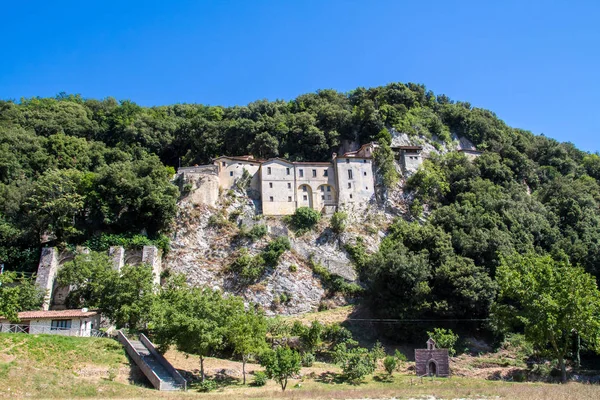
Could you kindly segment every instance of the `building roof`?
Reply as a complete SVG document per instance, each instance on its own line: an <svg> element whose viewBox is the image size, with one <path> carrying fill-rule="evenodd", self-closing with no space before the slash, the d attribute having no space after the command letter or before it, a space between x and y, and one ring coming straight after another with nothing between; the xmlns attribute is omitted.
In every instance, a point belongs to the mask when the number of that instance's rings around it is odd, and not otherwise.
<svg viewBox="0 0 600 400"><path fill-rule="evenodd" d="M421 150L424 148L421 146L393 146L390 148L394 149L403 150Z"/></svg>
<svg viewBox="0 0 600 400"><path fill-rule="evenodd" d="M222 156L218 157L213 160L214 161L221 159L228 159L238 161L242 161L252 163L260 164L264 162L265 161L260 159L256 159L251 155L246 155L242 156Z"/></svg>
<svg viewBox="0 0 600 400"><path fill-rule="evenodd" d="M96 311L91 311L83 309L68 309L66 310L56 310L44 311L40 310L34 311L26 311L17 313L20 320L43 319L77 318L96 316L99 313ZM0 317L0 319L5 319L4 317Z"/></svg>
<svg viewBox="0 0 600 400"><path fill-rule="evenodd" d="M367 147L371 147L375 148L376 144L375 142L369 142L371 143L364 144L357 150L355 151L347 152L337 158L363 158L368 159L373 157L370 156L362 156L359 154L365 151Z"/></svg>
<svg viewBox="0 0 600 400"><path fill-rule="evenodd" d="M271 158L263 162L264 164L278 161L289 165L293 165L293 162L283 159L284 158L274 157L276 158Z"/></svg>
<svg viewBox="0 0 600 400"><path fill-rule="evenodd" d="M293 162L293 164L300 165L326 165L330 166L333 164L330 162L313 162L307 161L309 162Z"/></svg>

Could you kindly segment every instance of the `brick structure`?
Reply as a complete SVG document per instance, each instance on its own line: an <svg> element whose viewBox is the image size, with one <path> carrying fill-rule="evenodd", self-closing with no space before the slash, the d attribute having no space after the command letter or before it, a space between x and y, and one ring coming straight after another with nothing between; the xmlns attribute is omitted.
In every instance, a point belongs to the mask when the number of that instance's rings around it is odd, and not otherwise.
<svg viewBox="0 0 600 400"><path fill-rule="evenodd" d="M437 376L444 377L449 376L449 358L448 349L437 349L434 340L430 338L427 342L427 349L415 349L415 364L417 376Z"/></svg>

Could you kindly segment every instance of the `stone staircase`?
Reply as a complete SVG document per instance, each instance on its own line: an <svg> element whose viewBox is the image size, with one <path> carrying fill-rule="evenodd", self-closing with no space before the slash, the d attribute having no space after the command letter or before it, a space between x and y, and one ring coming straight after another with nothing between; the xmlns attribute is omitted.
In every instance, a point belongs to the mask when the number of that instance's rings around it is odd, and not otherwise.
<svg viewBox="0 0 600 400"><path fill-rule="evenodd" d="M156 389L163 391L187 390L187 382L179 373L161 354L157 352L153 344L147 339L145 335L141 334L139 340L129 340L120 330L118 334L118 339L124 346L128 354L139 367Z"/></svg>

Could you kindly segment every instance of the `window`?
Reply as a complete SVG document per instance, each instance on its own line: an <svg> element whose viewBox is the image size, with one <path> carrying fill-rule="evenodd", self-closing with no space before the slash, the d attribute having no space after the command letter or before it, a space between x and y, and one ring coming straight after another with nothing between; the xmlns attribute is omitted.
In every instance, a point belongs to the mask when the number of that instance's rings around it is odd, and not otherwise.
<svg viewBox="0 0 600 400"><path fill-rule="evenodd" d="M307 186L305 185L303 185L302 188L304 192L307 192Z"/></svg>
<svg viewBox="0 0 600 400"><path fill-rule="evenodd" d="M269 182L269 187L272 188L273 188L273 183L271 182Z"/></svg>
<svg viewBox="0 0 600 400"><path fill-rule="evenodd" d="M287 175L290 175L290 168L286 168L286 171Z"/></svg>
<svg viewBox="0 0 600 400"><path fill-rule="evenodd" d="M349 163L350 161L347 157L346 159L346 163Z"/></svg>
<svg viewBox="0 0 600 400"><path fill-rule="evenodd" d="M350 193L349 198L352 199L353 197L352 193L351 195Z"/></svg>
<svg viewBox="0 0 600 400"><path fill-rule="evenodd" d="M366 190L368 190L368 187L365 187Z"/></svg>
<svg viewBox="0 0 600 400"><path fill-rule="evenodd" d="M288 189L291 189L291 183L288 182L287 185Z"/></svg>
<svg viewBox="0 0 600 400"><path fill-rule="evenodd" d="M329 195L327 196L328 200L331 200L331 195Z"/></svg>
<svg viewBox="0 0 600 400"><path fill-rule="evenodd" d="M270 196L270 202L273 202L274 200L273 196Z"/></svg>
<svg viewBox="0 0 600 400"><path fill-rule="evenodd" d="M313 177L317 177L317 170L315 169L312 170L312 175Z"/></svg>
<svg viewBox="0 0 600 400"><path fill-rule="evenodd" d="M272 175L271 174L272 170L271 172L271 167L268 167L267 170L268 175Z"/></svg>
<svg viewBox="0 0 600 400"><path fill-rule="evenodd" d="M324 192L325 190L325 186L320 186L321 191Z"/></svg>
<svg viewBox="0 0 600 400"><path fill-rule="evenodd" d="M299 177L303 177L304 176L303 171L303 169L299 169Z"/></svg>
<svg viewBox="0 0 600 400"><path fill-rule="evenodd" d="M323 176L326 177L328 176L328 170L324 170Z"/></svg>
<svg viewBox="0 0 600 400"><path fill-rule="evenodd" d="M325 200L325 196L323 195L321 196L322 200Z"/></svg>
<svg viewBox="0 0 600 400"><path fill-rule="evenodd" d="M363 163L367 163L367 162L366 158L364 161L363 159Z"/></svg>
<svg viewBox="0 0 600 400"><path fill-rule="evenodd" d="M352 187L351 183L349 181L348 186L348 188L351 189Z"/></svg>
<svg viewBox="0 0 600 400"><path fill-rule="evenodd" d="M353 173L351 169L349 169L348 172L348 179L353 179Z"/></svg>
<svg viewBox="0 0 600 400"><path fill-rule="evenodd" d="M230 171L230 176L233 176L233 171Z"/></svg>
<svg viewBox="0 0 600 400"><path fill-rule="evenodd" d="M330 192L331 191L331 187L329 186L327 186L327 192Z"/></svg>
<svg viewBox="0 0 600 400"><path fill-rule="evenodd" d="M226 162L223 161L222 164L223 168L224 167L226 166Z"/></svg>
<svg viewBox="0 0 600 400"><path fill-rule="evenodd" d="M292 202L292 197L290 196L288 196L288 202Z"/></svg>
<svg viewBox="0 0 600 400"><path fill-rule="evenodd" d="M363 172L364 176L367 176L367 172L365 171Z"/></svg>
<svg viewBox="0 0 600 400"><path fill-rule="evenodd" d="M51 330L60 330L71 329L71 324L72 320L52 320L51 323Z"/></svg>
<svg viewBox="0 0 600 400"><path fill-rule="evenodd" d="M304 201L307 201L308 197L307 199L307 195L304 195L303 198Z"/></svg>

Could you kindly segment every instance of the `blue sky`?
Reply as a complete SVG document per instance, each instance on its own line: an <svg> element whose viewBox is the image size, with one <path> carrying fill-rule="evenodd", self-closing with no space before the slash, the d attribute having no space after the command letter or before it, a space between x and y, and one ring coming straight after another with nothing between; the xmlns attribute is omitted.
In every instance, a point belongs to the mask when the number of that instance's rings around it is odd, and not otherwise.
<svg viewBox="0 0 600 400"><path fill-rule="evenodd" d="M53 96L62 91L81 94L85 97L129 99L146 106L190 102L218 105L244 104L259 99L291 99L302 93L328 88L344 91L396 82L421 82L434 92L492 110L509 124L564 141L570 141L586 151L599 151L600 65L600 2L594 1L343 1L123 1L73 2L59 1L12 1L2 5L0 31L4 40L0 53L0 98L7 99L36 96Z"/></svg>

